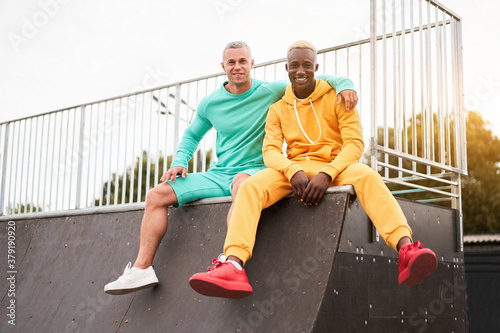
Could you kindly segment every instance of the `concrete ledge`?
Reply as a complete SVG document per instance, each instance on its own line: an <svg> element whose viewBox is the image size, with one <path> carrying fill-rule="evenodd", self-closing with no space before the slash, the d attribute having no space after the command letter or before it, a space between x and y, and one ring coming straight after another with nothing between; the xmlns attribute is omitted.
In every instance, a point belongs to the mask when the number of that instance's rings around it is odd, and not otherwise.
<svg viewBox="0 0 500 333"><path fill-rule="evenodd" d="M145 203L139 203L105 206L90 208L77 209L49 212L44 212L12 215L0 216L0 223L2 222L22 220L35 219L42 218L40 219L59 217L99 214L123 212L139 210L143 210L145 207ZM185 205L185 206L208 205L222 203L232 202L232 198L229 196L224 197L219 197L202 199ZM353 195L355 194L353 186L350 185L331 187L327 189L326 193L347 193Z"/></svg>

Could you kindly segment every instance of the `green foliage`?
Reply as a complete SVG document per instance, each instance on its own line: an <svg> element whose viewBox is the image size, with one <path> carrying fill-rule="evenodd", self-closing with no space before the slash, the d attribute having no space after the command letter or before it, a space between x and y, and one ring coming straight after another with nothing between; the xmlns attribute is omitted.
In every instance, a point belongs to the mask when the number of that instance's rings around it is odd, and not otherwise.
<svg viewBox="0 0 500 333"><path fill-rule="evenodd" d="M9 204L7 208L7 213L8 215L29 213L40 212L41 212L43 208L35 206L31 204L24 205L24 204L19 205L18 203L14 208L13 204Z"/></svg>
<svg viewBox="0 0 500 333"><path fill-rule="evenodd" d="M487 127L488 123L483 120L479 114L471 111L467 116L466 130L467 140L468 168L468 176L463 177L462 185L464 232L465 234L478 233L500 233L500 140Z"/></svg>
<svg viewBox="0 0 500 333"><path fill-rule="evenodd" d="M113 174L110 181L103 183L102 193L100 198L95 199L94 206L106 205L108 202L108 190L109 192L109 203L114 205L115 199L115 191L117 195L117 204L136 202L144 202L146 199L147 190L157 185L166 168L172 163L172 155L167 156L167 163L165 166L165 159L162 155L158 160L158 170L156 176L156 158L149 158L147 151L143 151L142 158L137 157L133 170L131 167L127 168L126 175L120 175L117 182L117 175ZM206 170L209 169L211 158L211 151L208 151L205 162ZM193 172L193 158L188 162L188 172ZM139 196L139 171L141 171L141 177L140 182L141 184ZM149 184L148 181L148 163L149 165ZM198 158L199 164L202 158ZM141 169L139 164L142 163ZM124 177L126 182L124 185Z"/></svg>

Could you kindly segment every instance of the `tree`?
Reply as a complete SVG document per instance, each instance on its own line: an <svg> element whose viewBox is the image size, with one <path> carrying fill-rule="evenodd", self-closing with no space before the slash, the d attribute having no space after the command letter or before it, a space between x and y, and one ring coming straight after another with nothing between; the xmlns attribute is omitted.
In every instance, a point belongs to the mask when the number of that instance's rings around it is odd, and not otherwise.
<svg viewBox="0 0 500 333"><path fill-rule="evenodd" d="M468 165L468 176L463 178L462 186L464 231L465 234L476 233L500 233L500 142L499 138L493 135L490 129L487 128L488 123L483 120L480 115L474 112L468 112L466 125Z"/></svg>

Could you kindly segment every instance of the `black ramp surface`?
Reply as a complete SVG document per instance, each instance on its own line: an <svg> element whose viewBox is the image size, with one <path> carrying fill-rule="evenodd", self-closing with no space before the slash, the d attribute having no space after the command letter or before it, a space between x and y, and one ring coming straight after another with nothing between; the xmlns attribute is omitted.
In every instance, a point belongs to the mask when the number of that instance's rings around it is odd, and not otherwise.
<svg viewBox="0 0 500 333"><path fill-rule="evenodd" d="M330 193L318 207L305 207L289 197L264 211L259 227L254 256L245 267L254 292L251 296L238 300L212 298L199 295L190 288L187 282L191 275L204 270L221 251L226 233L225 220L230 203L202 204L169 210L169 228L155 259L155 269L160 282L157 287L127 295L113 296L103 293L103 286L121 274L127 262L136 259L142 210L124 212L20 221L16 221L16 325L12 326L5 320L0 321L0 332L313 332L332 270L349 197L348 193ZM6 229L8 222L1 222L1 249L7 249ZM10 300L5 290L1 290L1 307L6 310ZM8 271L5 259L0 264L1 275Z"/></svg>

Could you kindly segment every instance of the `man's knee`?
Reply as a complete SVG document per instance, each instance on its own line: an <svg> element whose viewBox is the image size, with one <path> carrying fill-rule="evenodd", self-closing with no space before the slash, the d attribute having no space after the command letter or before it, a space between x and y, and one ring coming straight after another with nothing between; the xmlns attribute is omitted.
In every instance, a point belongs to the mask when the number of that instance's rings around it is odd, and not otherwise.
<svg viewBox="0 0 500 333"><path fill-rule="evenodd" d="M247 174L242 173L237 175L233 178L232 185L232 196L235 197L241 184L247 179L251 176Z"/></svg>
<svg viewBox="0 0 500 333"><path fill-rule="evenodd" d="M147 195L146 202L146 207L167 207L171 205L177 204L177 198L171 186L167 183L162 183L151 189Z"/></svg>

